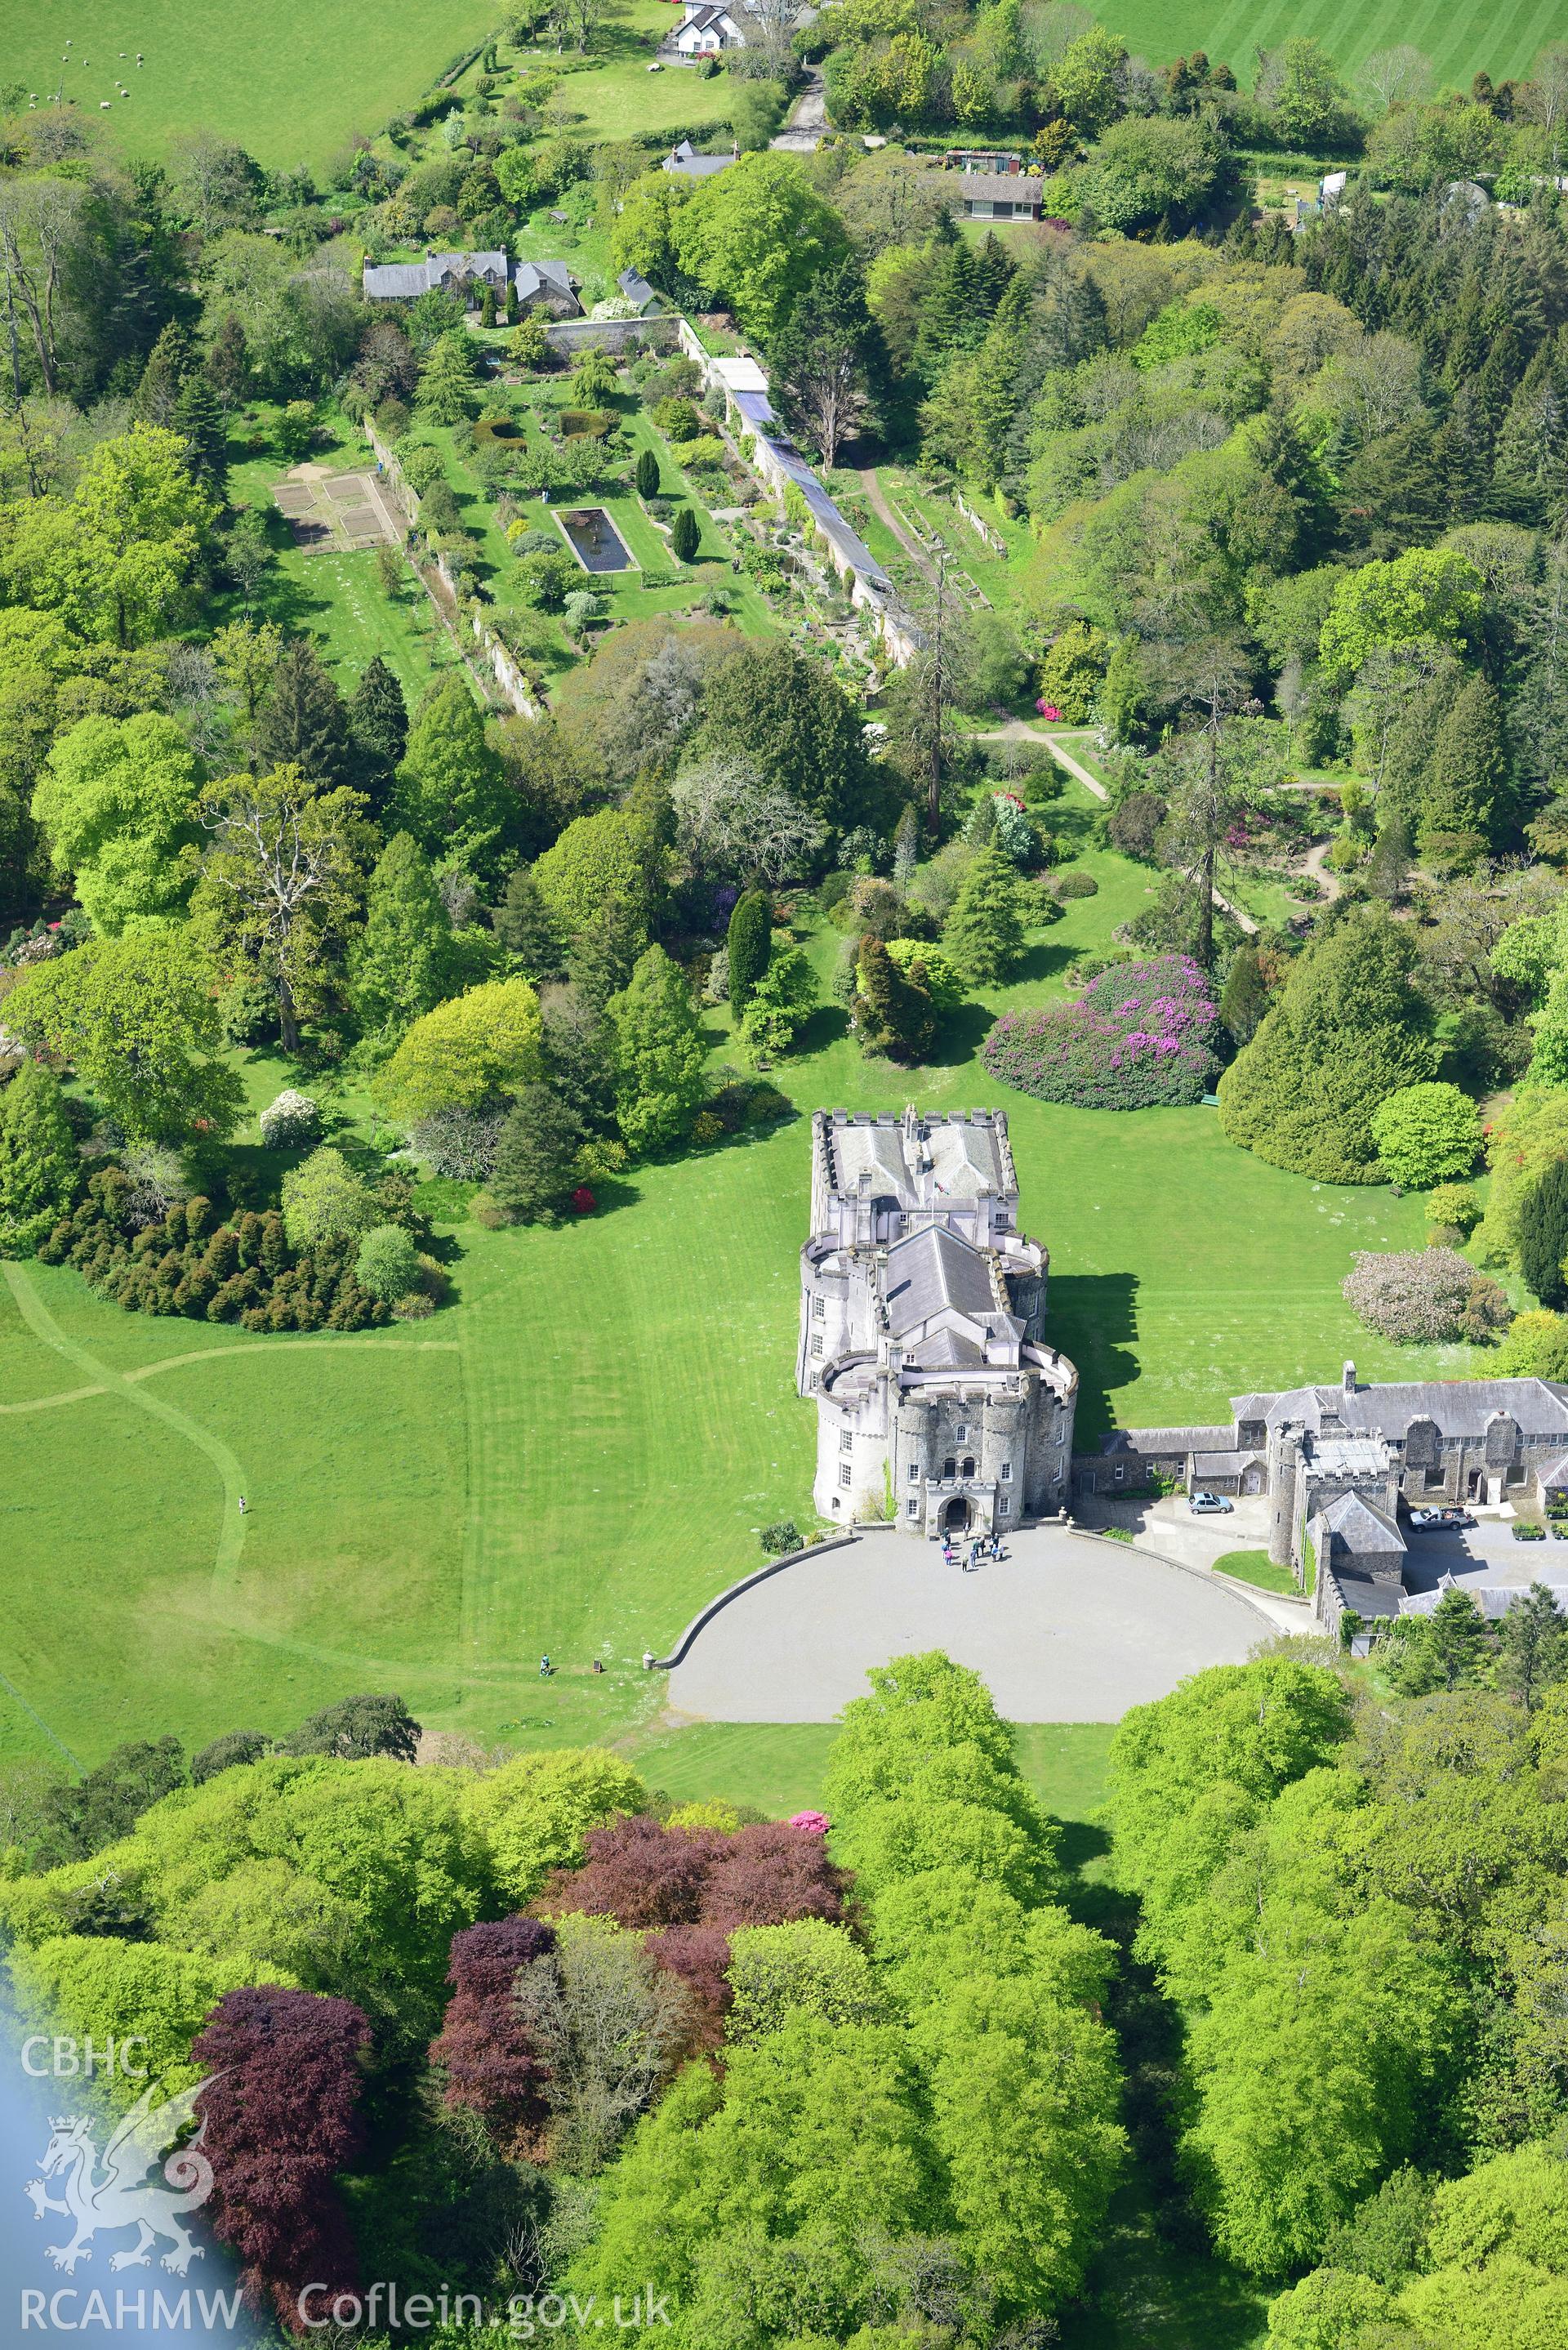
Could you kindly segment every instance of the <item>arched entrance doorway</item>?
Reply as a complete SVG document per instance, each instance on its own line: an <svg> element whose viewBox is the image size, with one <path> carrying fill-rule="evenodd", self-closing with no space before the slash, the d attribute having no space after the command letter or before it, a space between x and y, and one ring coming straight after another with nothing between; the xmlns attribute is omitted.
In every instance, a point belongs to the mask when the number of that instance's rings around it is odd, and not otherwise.
<svg viewBox="0 0 1568 2350"><path fill-rule="evenodd" d="M971 1504L965 1497L960 1496L951 1499L944 1505L942 1519L943 1530L947 1532L961 1532L969 1527L971 1517Z"/></svg>

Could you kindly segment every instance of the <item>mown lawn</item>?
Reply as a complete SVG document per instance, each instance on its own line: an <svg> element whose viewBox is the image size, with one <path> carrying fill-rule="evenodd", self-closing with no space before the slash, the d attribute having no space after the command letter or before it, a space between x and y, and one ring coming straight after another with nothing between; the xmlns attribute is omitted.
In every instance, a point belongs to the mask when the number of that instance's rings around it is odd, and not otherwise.
<svg viewBox="0 0 1568 2350"><path fill-rule="evenodd" d="M785 1514L808 1524L814 1428L791 1380L809 1142L804 1116L766 1133L603 1187L598 1214L557 1229L491 1233L459 1223L455 1304L418 1328L309 1344L126 1314L96 1299L68 1269L17 1270L67 1349L47 1344L0 1285L0 1385L7 1470L0 1522L11 1606L0 1646L13 1739L40 1744L33 1712L86 1761L132 1731L203 1737L246 1724L275 1731L357 1687L397 1687L431 1724L530 1743L649 1731L663 1687L640 1669L709 1596L757 1560L756 1528ZM1314 1185L1231 1149L1204 1108L1112 1117L1008 1097L1025 1225L1051 1247L1053 1335L1081 1368L1080 1440L1114 1424L1217 1419L1232 1393L1332 1375L1350 1354L1365 1377L1462 1374L1475 1363L1464 1348L1397 1351L1358 1328L1338 1292L1355 1249L1418 1244L1421 1201ZM1000 1097L975 1058L992 1011L1059 993L1073 950L1101 942L1148 886L1145 869L1091 848L1080 858L1103 886L1033 941L1024 974L958 1021L939 1060L912 1073L863 1060L835 1005L815 1015L803 1054L776 1072L799 1107L964 1108ZM768 1731L723 1783L808 1795L815 1742ZM659 1755L659 1783L694 1793L707 1764L674 1740ZM220 1550L234 1489L247 1495L242 1549L226 1571ZM1070 835L1091 812L1070 790L1049 818ZM258 1103L284 1073L257 1060L246 1072ZM809 941L826 977L838 936L825 925ZM716 1061L731 1055L725 1014L708 1018Z"/></svg>
<svg viewBox="0 0 1568 2350"><path fill-rule="evenodd" d="M1472 0L1439 6L1432 0L1414 10L1388 0L1131 0L1113 12L1096 11L1120 33L1131 49L1159 64L1197 48L1232 65L1240 79L1250 86L1255 75L1255 55L1297 36L1316 39L1346 78L1371 52L1411 43L1433 60L1438 82L1467 88L1474 71L1484 68L1495 80L1526 74L1542 45L1563 36L1563 15L1553 0L1518 0L1501 13Z"/></svg>

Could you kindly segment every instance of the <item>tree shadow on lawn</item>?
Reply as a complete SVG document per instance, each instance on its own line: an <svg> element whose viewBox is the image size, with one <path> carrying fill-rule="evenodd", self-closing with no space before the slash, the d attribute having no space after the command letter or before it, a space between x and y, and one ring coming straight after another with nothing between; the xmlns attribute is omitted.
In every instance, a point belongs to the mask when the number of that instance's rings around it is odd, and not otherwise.
<svg viewBox="0 0 1568 2350"><path fill-rule="evenodd" d="M793 1052L794 1057L815 1054L843 1040L848 1033L848 1013L842 1007L832 1003L819 1006L811 1013L798 1032Z"/></svg>
<svg viewBox="0 0 1568 2350"><path fill-rule="evenodd" d="M1075 1432L1078 1451L1116 1425L1110 1397L1133 1383L1141 1368L1136 1353L1137 1276L1128 1271L1095 1274L1051 1274L1047 1295L1046 1343L1059 1347L1077 1367L1080 1382Z"/></svg>
<svg viewBox="0 0 1568 2350"><path fill-rule="evenodd" d="M1043 939L1028 946L1023 962L1014 976L1013 983L1042 982L1063 972L1083 951L1057 939Z"/></svg>

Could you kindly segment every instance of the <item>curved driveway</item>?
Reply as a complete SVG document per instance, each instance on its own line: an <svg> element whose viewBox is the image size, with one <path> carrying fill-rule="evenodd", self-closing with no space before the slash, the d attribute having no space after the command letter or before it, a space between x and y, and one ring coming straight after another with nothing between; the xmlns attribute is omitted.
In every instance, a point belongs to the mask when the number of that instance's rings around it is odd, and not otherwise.
<svg viewBox="0 0 1568 2350"><path fill-rule="evenodd" d="M1208 1665L1239 1662L1276 1627L1236 1589L1116 1544L1050 1526L1013 1535L1008 1560L969 1574L944 1564L938 1545L894 1532L875 1534L789 1567L737 1597L698 1634L682 1663L670 1672L669 1701L681 1712L718 1721L830 1721L849 1698L865 1693L865 1671L898 1654L939 1648L982 1673L1003 1716L1020 1721L1106 1721L1168 1692L1184 1677Z"/></svg>

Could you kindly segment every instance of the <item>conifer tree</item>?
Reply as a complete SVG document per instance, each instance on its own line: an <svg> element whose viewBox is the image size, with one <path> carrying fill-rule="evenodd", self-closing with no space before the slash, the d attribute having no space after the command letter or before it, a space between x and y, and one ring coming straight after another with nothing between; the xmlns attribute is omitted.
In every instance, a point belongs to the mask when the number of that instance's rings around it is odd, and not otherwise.
<svg viewBox="0 0 1568 2350"><path fill-rule="evenodd" d="M494 870L511 808L500 764L486 741L482 715L461 672L452 671L433 684L424 696L409 733L406 754L398 769L394 803L399 819L432 858L458 860L476 875L487 876Z"/></svg>
<svg viewBox="0 0 1568 2350"><path fill-rule="evenodd" d="M1249 941L1239 949L1232 961L1219 1005L1221 1021L1238 1046L1249 1043L1268 1009L1269 998L1256 949Z"/></svg>
<svg viewBox="0 0 1568 2350"><path fill-rule="evenodd" d="M681 506L672 519L670 533L670 550L679 563L689 564L695 560L700 542L700 527L695 511L690 506Z"/></svg>
<svg viewBox="0 0 1568 2350"><path fill-rule="evenodd" d="M40 1235L37 1225L50 1223L67 1209L77 1186L80 1164L57 1078L43 1063L28 1059L0 1095L0 1244L26 1245Z"/></svg>
<svg viewBox="0 0 1568 2350"><path fill-rule="evenodd" d="M1568 1255L1568 1159L1560 1159L1549 1166L1521 1202L1519 1218L1519 1263L1523 1278L1543 1305L1555 1308L1568 1302L1568 1278L1563 1270Z"/></svg>
<svg viewBox="0 0 1568 2350"><path fill-rule="evenodd" d="M1513 1601L1502 1621L1498 1638L1501 1684L1532 1712L1547 1688L1563 1679L1568 1669L1568 1624L1552 1591L1543 1584L1533 1583L1524 1596Z"/></svg>
<svg viewBox="0 0 1568 2350"><path fill-rule="evenodd" d="M458 424L472 413L475 390L472 341L465 328L459 328L439 337L421 373L418 399L420 410L438 424Z"/></svg>
<svg viewBox="0 0 1568 2350"><path fill-rule="evenodd" d="M576 1154L582 1139L581 1123L556 1088L543 1081L524 1087L503 1128L488 1188L497 1203L520 1222L533 1222L559 1212L575 1187Z"/></svg>
<svg viewBox="0 0 1568 2350"><path fill-rule="evenodd" d="M253 732L253 745L260 764L268 766L296 766L310 781L331 787L348 781L350 763L347 717L338 690L310 641L296 638L285 646L260 705Z"/></svg>
<svg viewBox="0 0 1568 2350"><path fill-rule="evenodd" d="M212 382L205 373L197 369L188 377L174 404L172 427L185 437L187 461L195 478L220 498L223 494L227 472L227 433L223 409Z"/></svg>
<svg viewBox="0 0 1568 2350"><path fill-rule="evenodd" d="M1472 833L1486 837L1503 811L1508 775L1508 759L1501 702L1489 680L1477 673L1467 680L1451 702L1433 741L1428 774L1422 804L1422 833Z"/></svg>
<svg viewBox="0 0 1568 2350"><path fill-rule="evenodd" d="M248 343L242 321L232 309L224 315L208 358L207 371L223 407L230 411L243 402L250 388L251 368Z"/></svg>
<svg viewBox="0 0 1568 2350"><path fill-rule="evenodd" d="M728 926L727 943L730 997L737 1026L743 1016L753 990L768 966L772 938L770 901L764 892L748 889L738 898Z"/></svg>
<svg viewBox="0 0 1568 2350"><path fill-rule="evenodd" d="M1434 1058L1426 1009L1409 983L1415 942L1380 903L1345 912L1293 965L1283 991L1219 1085L1221 1128L1229 1139L1274 1165L1337 1183L1376 1181L1381 1173L1372 1117L1388 1095L1432 1076Z"/></svg>
<svg viewBox="0 0 1568 2350"><path fill-rule="evenodd" d="M640 955L626 990L612 999L608 1008L617 1036L618 1084L617 1116L628 1147L639 1152L670 1145L686 1131L703 1097L705 1053L699 1013L684 972L656 944Z"/></svg>
<svg viewBox="0 0 1568 2350"><path fill-rule="evenodd" d="M635 486L639 496L648 499L658 495L660 477L659 457L653 449L646 447L638 453L634 474Z"/></svg>
<svg viewBox="0 0 1568 2350"><path fill-rule="evenodd" d="M894 830L892 879L895 886L900 892L906 892L914 877L918 862L919 832L918 816L913 803L907 803L900 814Z"/></svg>
<svg viewBox="0 0 1568 2350"><path fill-rule="evenodd" d="M491 918L493 930L506 952L517 959L526 975L536 981L559 975L566 966L566 941L528 868L521 865L509 877L504 897Z"/></svg>
<svg viewBox="0 0 1568 2350"><path fill-rule="evenodd" d="M944 931L943 944L951 961L965 976L981 983L1005 979L1015 970L1024 952L1019 888L1015 869L1001 849L983 847L965 878Z"/></svg>
<svg viewBox="0 0 1568 2350"><path fill-rule="evenodd" d="M171 320L161 330L149 356L130 404L133 419L170 430L179 430L177 412L178 400L196 365L189 334L178 322Z"/></svg>
<svg viewBox="0 0 1568 2350"><path fill-rule="evenodd" d="M406 753L409 729L408 713L400 683L379 654L373 656L348 704L347 716L351 739L358 756L357 784L367 794L373 813L379 813L393 786L397 767Z"/></svg>
<svg viewBox="0 0 1568 2350"><path fill-rule="evenodd" d="M929 1047L935 1032L935 1013L930 995L922 983L924 965L915 961L906 973L888 955L885 942L870 934L861 940L857 959L857 990L852 1003L857 1035L864 1052L882 1054L896 1060L918 1060Z"/></svg>
<svg viewBox="0 0 1568 2350"><path fill-rule="evenodd" d="M387 844L371 874L368 889L365 925L353 951L350 968L353 1000L364 1028L369 1033L400 1035L441 999L452 968L452 928L429 860L407 832L400 832Z"/></svg>

